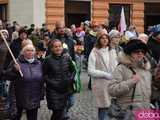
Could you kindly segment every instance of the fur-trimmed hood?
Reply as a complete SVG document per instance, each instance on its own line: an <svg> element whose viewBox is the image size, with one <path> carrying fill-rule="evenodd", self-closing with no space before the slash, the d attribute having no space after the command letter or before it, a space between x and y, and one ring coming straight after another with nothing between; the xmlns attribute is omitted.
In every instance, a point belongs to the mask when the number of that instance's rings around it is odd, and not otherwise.
<svg viewBox="0 0 160 120"><path fill-rule="evenodd" d="M135 62L131 61L131 56L128 55L123 52L119 52L118 57L118 61L121 65L122 64L133 67L133 68L138 67L142 68L146 70L150 70L151 69L151 65L148 59L147 58L143 58L145 59L140 63L139 64L137 63L133 63Z"/></svg>

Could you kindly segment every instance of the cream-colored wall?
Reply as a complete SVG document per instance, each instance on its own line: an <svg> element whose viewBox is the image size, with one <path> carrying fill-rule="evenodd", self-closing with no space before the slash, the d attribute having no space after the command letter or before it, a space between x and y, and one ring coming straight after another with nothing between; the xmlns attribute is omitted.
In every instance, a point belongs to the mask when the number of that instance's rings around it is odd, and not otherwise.
<svg viewBox="0 0 160 120"><path fill-rule="evenodd" d="M9 10L9 20L10 22L15 21L16 21L21 25L26 25L31 26L29 25L33 23L37 26L41 26L41 24L45 22L45 0L9 0L9 5L8 3L9 7L8 6Z"/></svg>
<svg viewBox="0 0 160 120"><path fill-rule="evenodd" d="M16 21L22 25L31 25L29 24L33 23L33 0L9 0L9 21Z"/></svg>

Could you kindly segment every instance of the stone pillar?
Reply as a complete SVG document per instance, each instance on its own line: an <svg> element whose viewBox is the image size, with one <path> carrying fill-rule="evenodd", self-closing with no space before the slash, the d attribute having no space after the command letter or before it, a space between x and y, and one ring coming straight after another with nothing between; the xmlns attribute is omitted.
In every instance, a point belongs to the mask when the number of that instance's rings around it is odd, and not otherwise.
<svg viewBox="0 0 160 120"><path fill-rule="evenodd" d="M48 26L49 29L52 30L53 30L54 25L56 21L64 21L64 15L65 17L64 12L64 0L46 0L46 22Z"/></svg>
<svg viewBox="0 0 160 120"><path fill-rule="evenodd" d="M99 23L104 23L108 22L108 16L109 18L108 11L109 7L108 0L93 0L92 3L92 21L95 21Z"/></svg>
<svg viewBox="0 0 160 120"><path fill-rule="evenodd" d="M8 3L9 7L8 6L9 10L9 21L16 21L21 25L26 25L30 26L32 23L35 24L35 25L40 27L43 22L45 22L45 14L44 16L45 10L45 0L41 0L41 2L38 1L40 0L9 0L9 5Z"/></svg>
<svg viewBox="0 0 160 120"><path fill-rule="evenodd" d="M43 22L44 24L46 20L44 19L46 19L45 12L45 6L46 0L39 0L41 1L37 0L33 0L34 7L33 8L33 23L36 24L36 25L41 27Z"/></svg>
<svg viewBox="0 0 160 120"><path fill-rule="evenodd" d="M137 2L133 3L132 17L131 15L132 18L131 19L131 24L135 25L139 33L140 32L144 32L144 2Z"/></svg>

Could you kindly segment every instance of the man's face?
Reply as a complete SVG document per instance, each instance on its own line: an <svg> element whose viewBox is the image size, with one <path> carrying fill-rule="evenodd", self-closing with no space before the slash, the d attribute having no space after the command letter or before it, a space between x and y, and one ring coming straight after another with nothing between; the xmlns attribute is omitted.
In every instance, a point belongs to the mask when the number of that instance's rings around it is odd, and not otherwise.
<svg viewBox="0 0 160 120"><path fill-rule="evenodd" d="M59 25L57 28L57 33L60 35L64 35L65 31L65 29L64 25Z"/></svg>

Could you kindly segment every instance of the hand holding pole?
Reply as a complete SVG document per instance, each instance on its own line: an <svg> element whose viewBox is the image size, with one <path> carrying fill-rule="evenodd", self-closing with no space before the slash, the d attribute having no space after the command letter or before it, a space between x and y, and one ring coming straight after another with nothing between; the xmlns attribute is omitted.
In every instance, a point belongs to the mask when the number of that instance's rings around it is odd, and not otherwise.
<svg viewBox="0 0 160 120"><path fill-rule="evenodd" d="M0 34L2 38L3 39L6 46L15 64L18 64L9 46L6 39L3 34L3 32L7 32L4 30L0 30ZM21 77L23 77L23 74L20 68L19 70L19 74L20 72Z"/></svg>

